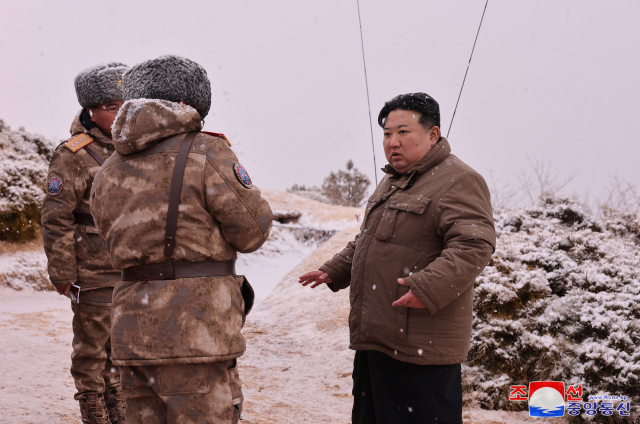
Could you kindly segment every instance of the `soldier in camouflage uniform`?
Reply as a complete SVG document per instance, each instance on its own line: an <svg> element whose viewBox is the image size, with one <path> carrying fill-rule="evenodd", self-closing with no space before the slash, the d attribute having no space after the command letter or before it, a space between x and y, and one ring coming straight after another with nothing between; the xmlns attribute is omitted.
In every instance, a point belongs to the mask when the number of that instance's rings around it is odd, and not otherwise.
<svg viewBox="0 0 640 424"><path fill-rule="evenodd" d="M114 151L111 135L111 125L123 101L121 76L128 67L120 63L110 63L91 68L80 73L75 80L76 93L82 108L71 125L72 138L58 147L51 160L47 182L47 193L42 208L42 221L44 246L47 256L50 279L60 294L68 295L71 285L75 284L81 286L80 303L70 302L74 315L72 325L74 335L71 371L77 390L75 397L79 401L83 423L124 424L124 405L119 370L111 363L111 302L113 289L121 274L113 268L106 247L99 236L89 210L89 196L94 177L101 165Z"/></svg>
<svg viewBox="0 0 640 424"><path fill-rule="evenodd" d="M113 126L113 137L116 153L108 159L96 176L90 203L97 227L108 247L114 267L122 270L122 279L115 287L113 301L113 363L122 367L127 423L237 423L243 400L236 360L245 350L245 341L240 331L253 300L252 291L243 275L235 275L234 264L238 252L254 252L265 242L271 228L272 212L231 149L223 134L199 132L210 107L211 91L206 71L197 63L175 56L165 56L136 65L123 76L125 102ZM183 178L176 198L172 186L179 173ZM172 221L177 226L172 236L170 229ZM184 164L184 172L178 171L180 162Z"/></svg>

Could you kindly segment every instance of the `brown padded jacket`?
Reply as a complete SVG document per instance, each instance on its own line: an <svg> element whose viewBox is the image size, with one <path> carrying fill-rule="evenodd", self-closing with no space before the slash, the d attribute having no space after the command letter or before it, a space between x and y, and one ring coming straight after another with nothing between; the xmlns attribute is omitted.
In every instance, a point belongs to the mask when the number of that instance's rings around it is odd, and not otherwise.
<svg viewBox="0 0 640 424"><path fill-rule="evenodd" d="M471 333L474 280L487 264L494 250L496 241L489 190L483 178L450 152L448 140L442 138L414 168L400 175L388 164L384 170L387 174L368 201L360 233L347 247L320 268L333 280L329 286L334 292L350 286L350 348L354 350L378 350L404 362L426 365L460 364L467 356ZM410 287L427 309L392 307L393 302L408 292ZM397 278L404 278L409 287L397 284Z"/></svg>

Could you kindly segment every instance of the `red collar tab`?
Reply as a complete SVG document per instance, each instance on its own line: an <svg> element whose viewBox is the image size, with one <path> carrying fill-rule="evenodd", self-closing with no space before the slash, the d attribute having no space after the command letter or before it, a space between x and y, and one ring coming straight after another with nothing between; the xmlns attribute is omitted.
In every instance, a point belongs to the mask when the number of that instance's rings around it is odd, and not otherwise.
<svg viewBox="0 0 640 424"><path fill-rule="evenodd" d="M225 140L230 147L231 145L231 144L225 135L221 133L217 133L205 131L201 131L199 132L203 133L216 137L221 138Z"/></svg>

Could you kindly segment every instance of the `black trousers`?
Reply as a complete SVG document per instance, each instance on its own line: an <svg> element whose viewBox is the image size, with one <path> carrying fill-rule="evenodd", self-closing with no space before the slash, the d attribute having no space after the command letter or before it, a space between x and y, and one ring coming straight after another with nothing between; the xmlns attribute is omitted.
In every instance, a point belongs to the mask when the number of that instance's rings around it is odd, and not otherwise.
<svg viewBox="0 0 640 424"><path fill-rule="evenodd" d="M423 424L427 423L442 424L462 424L462 400L461 365L417 365L397 360L381 352L371 351L356 351L353 375L354 385L353 389L354 403L352 413L352 424Z"/></svg>

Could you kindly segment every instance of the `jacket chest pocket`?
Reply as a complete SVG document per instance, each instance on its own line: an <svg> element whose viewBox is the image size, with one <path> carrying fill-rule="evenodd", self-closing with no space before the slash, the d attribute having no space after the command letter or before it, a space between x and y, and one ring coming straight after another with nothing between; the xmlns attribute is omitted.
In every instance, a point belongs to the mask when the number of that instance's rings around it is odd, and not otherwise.
<svg viewBox="0 0 640 424"><path fill-rule="evenodd" d="M103 241L99 235L96 228L82 225L78 225L75 233L76 245L76 251L81 258L86 258L95 256L99 252L103 245Z"/></svg>
<svg viewBox="0 0 640 424"><path fill-rule="evenodd" d="M378 240L401 245L412 248L417 248L420 240L420 235L425 219L425 211L430 201L429 199L421 195L413 195L402 193L396 193L388 202L383 213L375 235Z"/></svg>

